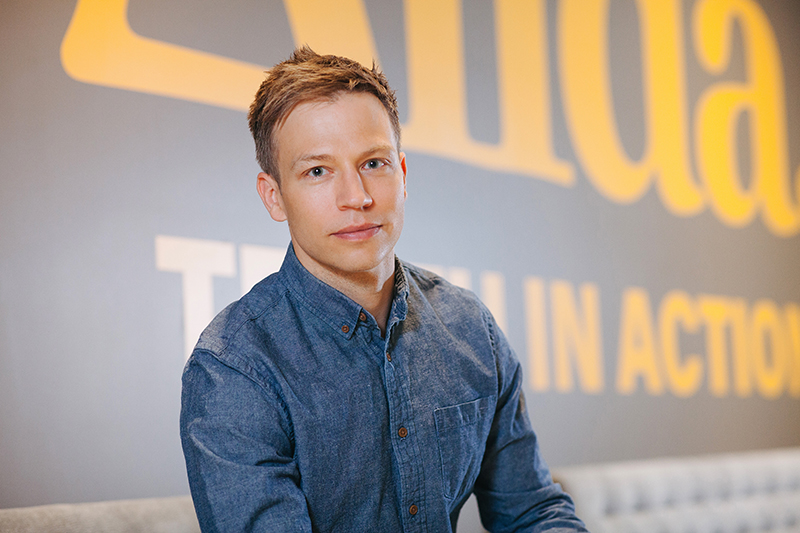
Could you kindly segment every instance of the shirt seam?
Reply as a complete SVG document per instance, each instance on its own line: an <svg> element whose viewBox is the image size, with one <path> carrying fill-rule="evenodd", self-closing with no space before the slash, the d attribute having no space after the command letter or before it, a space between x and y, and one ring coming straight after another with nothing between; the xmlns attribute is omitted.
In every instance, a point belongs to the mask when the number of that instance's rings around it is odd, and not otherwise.
<svg viewBox="0 0 800 533"><path fill-rule="evenodd" d="M481 316L488 333L494 365L494 369L498 402L501 395L500 363L497 351L495 325L488 310L485 306L481 305Z"/></svg>
<svg viewBox="0 0 800 533"><path fill-rule="evenodd" d="M295 445L294 428L286 400L269 368L265 368L264 375L256 370L247 360L230 349L233 338L237 336L243 327L249 322L254 323L271 309L275 308L288 293L289 289L285 288L280 297L264 307L260 312L247 317L238 324L228 341L218 353L208 348L199 348L198 351L207 353L223 365L248 379L266 392L273 392L279 401L280 407L288 422L290 432L289 436L293 446Z"/></svg>
<svg viewBox="0 0 800 533"><path fill-rule="evenodd" d="M218 354L206 349L201 349L197 352L205 352L219 362L219 363L254 383L258 388L267 393L272 392L276 396L280 408L286 418L289 428L289 437L294 449L295 443L294 429L291 416L286 405L286 401L283 395L277 386L273 383L274 379L267 376L262 380L252 375L244 369L240 368L221 358ZM248 369L252 369L251 365L246 365Z"/></svg>

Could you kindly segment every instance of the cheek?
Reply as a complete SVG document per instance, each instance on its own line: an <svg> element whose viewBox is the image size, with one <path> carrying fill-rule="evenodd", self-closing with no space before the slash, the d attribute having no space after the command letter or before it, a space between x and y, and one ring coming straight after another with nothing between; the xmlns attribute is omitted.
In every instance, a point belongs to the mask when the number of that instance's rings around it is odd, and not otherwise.
<svg viewBox="0 0 800 533"><path fill-rule="evenodd" d="M396 202L401 215L401 217L404 209L404 205L407 197L407 194L404 188L399 192L397 196L397 200Z"/></svg>
<svg viewBox="0 0 800 533"><path fill-rule="evenodd" d="M401 190L398 192L394 192L389 200L391 204L390 208L387 210L392 213L392 217L397 231L402 228L404 220L404 212L406 196L404 192Z"/></svg>
<svg viewBox="0 0 800 533"><path fill-rule="evenodd" d="M394 185L391 189L386 191L385 196L388 201L394 206L402 209L407 195L405 188L402 183Z"/></svg>
<svg viewBox="0 0 800 533"><path fill-rule="evenodd" d="M326 211L325 208L325 202L321 200L318 194L305 194L293 196L290 201L286 201L284 205L290 222L294 221L295 225L311 226L320 225L320 221L324 220Z"/></svg>

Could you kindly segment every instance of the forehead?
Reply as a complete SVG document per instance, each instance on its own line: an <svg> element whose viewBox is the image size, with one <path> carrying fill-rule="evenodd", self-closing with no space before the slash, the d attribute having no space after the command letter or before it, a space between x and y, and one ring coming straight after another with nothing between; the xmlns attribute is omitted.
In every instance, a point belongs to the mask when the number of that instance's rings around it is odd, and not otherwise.
<svg viewBox="0 0 800 533"><path fill-rule="evenodd" d="M378 97L371 93L366 91L338 91L329 95L319 96L301 100L294 105L284 116L278 123L276 127L276 133L282 129L286 123L291 117L306 113L310 110L317 110L324 112L326 108L334 107L344 100L351 107L365 107L370 108L374 111L380 108L382 112L381 115L385 115L391 125L391 121L389 114Z"/></svg>
<svg viewBox="0 0 800 533"><path fill-rule="evenodd" d="M330 97L307 100L296 105L275 131L274 140L279 164L303 155L298 152L321 150L335 152L365 144L387 144L396 147L395 135L388 112L378 98L367 92L339 92Z"/></svg>

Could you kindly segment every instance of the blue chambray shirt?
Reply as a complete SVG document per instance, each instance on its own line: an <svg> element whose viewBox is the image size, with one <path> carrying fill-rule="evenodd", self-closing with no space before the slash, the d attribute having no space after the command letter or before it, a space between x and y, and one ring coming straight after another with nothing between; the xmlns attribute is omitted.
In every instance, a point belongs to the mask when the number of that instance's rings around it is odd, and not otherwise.
<svg viewBox="0 0 800 533"><path fill-rule="evenodd" d="M201 335L183 374L181 434L192 495L203 532L261 531L266 532L454 532L460 509L473 490L477 496L482 522L491 531L586 531L575 516L572 501L552 480L526 413L520 366L504 336L486 308L474 295L430 273L396 260L395 291L384 339L374 318L351 299L315 278L301 265L290 246L280 271L257 284L248 294L222 311Z"/></svg>

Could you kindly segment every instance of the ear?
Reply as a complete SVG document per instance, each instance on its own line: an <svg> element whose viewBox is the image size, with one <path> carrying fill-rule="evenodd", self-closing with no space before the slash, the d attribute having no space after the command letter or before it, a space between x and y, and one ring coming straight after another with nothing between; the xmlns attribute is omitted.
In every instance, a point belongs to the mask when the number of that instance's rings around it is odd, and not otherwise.
<svg viewBox="0 0 800 533"><path fill-rule="evenodd" d="M283 201L278 183L273 176L262 172L257 175L257 190L262 200L272 219L279 222L287 221L286 213L283 205Z"/></svg>
<svg viewBox="0 0 800 533"><path fill-rule="evenodd" d="M402 170L403 176L403 186L404 198L407 198L406 180L407 170L406 161L406 157L404 151L399 153L400 162L400 166Z"/></svg>

